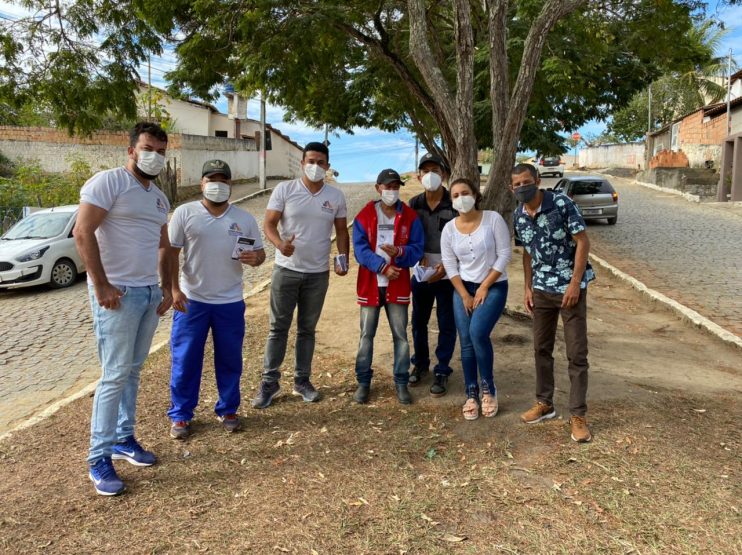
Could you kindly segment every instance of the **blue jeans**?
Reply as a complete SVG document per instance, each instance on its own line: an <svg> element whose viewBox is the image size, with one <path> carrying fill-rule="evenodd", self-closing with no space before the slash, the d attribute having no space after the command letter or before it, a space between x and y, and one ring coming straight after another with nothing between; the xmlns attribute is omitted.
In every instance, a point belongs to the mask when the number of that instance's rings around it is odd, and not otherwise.
<svg viewBox="0 0 742 555"><path fill-rule="evenodd" d="M293 271L276 265L272 273L270 304L270 329L264 356L263 380L267 382L277 382L281 375L279 370L286 353L288 334L293 318L294 310L297 309L297 332L295 350L295 379L308 379L311 374L311 366L315 344L315 329L320 316L329 283L329 272L315 273L305 273Z"/></svg>
<svg viewBox="0 0 742 555"><path fill-rule="evenodd" d="M91 433L88 463L93 464L102 458L111 455L113 444L134 434L136 405L141 368L148 354L159 319L156 310L162 299L162 292L158 285L139 287L116 286L125 294L120 299L120 307L112 311L101 307L96 300L93 287L89 284L89 294L93 316L93 323L102 371L102 375L95 392L91 421Z"/></svg>
<svg viewBox="0 0 742 555"><path fill-rule="evenodd" d="M449 376L452 372L450 361L454 352L456 340L456 328L454 320L453 303L453 287L449 280L443 279L433 283L419 282L413 277L411 281L412 297L412 331L414 354L411 359L411 363L419 368L427 370L430 366L430 356L428 336L428 325L435 302L436 308L436 316L439 333L435 354L438 362L433 369L434 373Z"/></svg>
<svg viewBox="0 0 742 555"><path fill-rule="evenodd" d="M373 345L382 305L385 310L393 337L394 347L394 364L393 369L394 383L398 385L406 385L409 380L409 371L410 361L407 334L408 306L401 304L384 303L386 288L379 288L381 306L360 306L360 338L355 369L358 384L370 385L373 374L371 366L373 357Z"/></svg>
<svg viewBox="0 0 742 555"><path fill-rule="evenodd" d="M194 410L197 405L202 373L205 344L210 328L213 336L215 374L218 392L218 399L215 406L215 413L219 416L230 414L236 414L240 404L240 380L242 373L242 349L245 330L245 301L222 304L211 304L189 300L186 313L174 311L171 339L172 364L170 385L171 399L171 407L167 414L172 421L189 421L193 419Z"/></svg>
<svg viewBox="0 0 742 555"><path fill-rule="evenodd" d="M473 310L472 314L467 314L461 297L456 291L454 297L454 310L456 325L459 333L462 364L467 397L479 397L478 376L484 389L492 395L497 394L493 375L494 353L490 335L503 311L507 300L508 281L501 281L492 285L483 304ZM469 294L473 296L480 284L464 281L464 285Z"/></svg>

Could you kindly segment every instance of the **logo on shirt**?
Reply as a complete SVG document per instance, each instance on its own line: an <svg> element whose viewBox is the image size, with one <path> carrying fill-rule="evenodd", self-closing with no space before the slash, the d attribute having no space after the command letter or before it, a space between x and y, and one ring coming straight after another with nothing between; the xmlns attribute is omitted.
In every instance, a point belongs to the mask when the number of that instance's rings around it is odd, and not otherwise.
<svg viewBox="0 0 742 555"><path fill-rule="evenodd" d="M169 211L168 210L163 201L158 197L156 200L156 206L158 211L165 214Z"/></svg>
<svg viewBox="0 0 742 555"><path fill-rule="evenodd" d="M228 230L228 234L231 236L242 236L242 231L239 225L235 222L233 222L230 226Z"/></svg>
<svg viewBox="0 0 742 555"><path fill-rule="evenodd" d="M330 200L325 200L321 207L321 208L324 212L333 213L335 212L335 209L329 201Z"/></svg>

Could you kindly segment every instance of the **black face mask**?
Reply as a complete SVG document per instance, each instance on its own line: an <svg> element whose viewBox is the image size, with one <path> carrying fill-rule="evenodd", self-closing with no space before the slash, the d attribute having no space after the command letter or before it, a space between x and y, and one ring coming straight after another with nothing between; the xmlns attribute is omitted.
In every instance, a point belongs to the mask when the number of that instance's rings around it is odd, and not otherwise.
<svg viewBox="0 0 742 555"><path fill-rule="evenodd" d="M519 187L514 190L514 196L519 202L526 203L530 202L535 196L539 189L538 185L535 183L531 183Z"/></svg>

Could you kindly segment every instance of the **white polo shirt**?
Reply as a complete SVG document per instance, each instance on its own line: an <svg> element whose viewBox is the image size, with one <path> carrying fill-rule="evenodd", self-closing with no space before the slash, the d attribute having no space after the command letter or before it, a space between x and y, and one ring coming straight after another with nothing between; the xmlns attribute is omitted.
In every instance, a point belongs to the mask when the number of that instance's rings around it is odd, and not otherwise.
<svg viewBox="0 0 742 555"><path fill-rule="evenodd" d="M170 241L173 246L183 249L184 261L180 278L180 288L189 299L211 304L222 304L235 302L243 300L243 264L231 258L238 237L246 237L254 240L253 250L261 249L263 245L258 225L254 217L244 210L232 205L221 215L217 217L211 214L199 200L179 206L174 212L168 228Z"/></svg>
<svg viewBox="0 0 742 555"><path fill-rule="evenodd" d="M87 181L81 189L80 202L93 205L105 209L108 213L95 232L104 271L110 284L134 287L158 285L158 256L162 225L167 225L167 216L170 206L166 196L152 182L147 189L127 170L122 167L97 173ZM92 282L88 274L88 283Z"/></svg>
<svg viewBox="0 0 742 555"><path fill-rule="evenodd" d="M276 250L275 255L275 264L291 270L307 273L328 272L331 247L331 237L336 219L348 217L345 197L339 189L326 184L316 193L312 194L300 178L279 183L274 189L268 202L267 209L283 213L279 223L279 234L284 241L294 235L295 252L288 258Z"/></svg>

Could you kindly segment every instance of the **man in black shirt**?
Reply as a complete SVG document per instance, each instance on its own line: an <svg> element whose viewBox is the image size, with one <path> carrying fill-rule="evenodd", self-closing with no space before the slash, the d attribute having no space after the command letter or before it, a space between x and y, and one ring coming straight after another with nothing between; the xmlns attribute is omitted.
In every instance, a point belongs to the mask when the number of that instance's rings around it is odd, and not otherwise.
<svg viewBox="0 0 742 555"><path fill-rule="evenodd" d="M452 371L449 364L455 348L456 334L453 311L453 288L447 277L441 261L440 239L443 227L458 214L452 207L449 191L442 185L449 177L448 167L444 160L435 154L427 153L421 158L418 168L418 177L426 191L410 199L409 206L416 211L423 225L425 237L424 257L419 266L436 270L427 280L419 281L414 275L411 280L412 298L412 328L414 353L410 360L414 367L410 375L409 386L417 386L430 368L430 355L428 337L428 323L435 303L439 333L435 354L438 361L434 368L434 380L430 390L432 396L440 397L446 394L448 378Z"/></svg>

